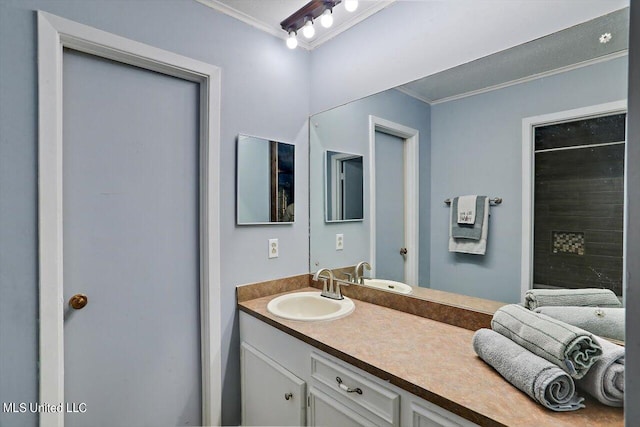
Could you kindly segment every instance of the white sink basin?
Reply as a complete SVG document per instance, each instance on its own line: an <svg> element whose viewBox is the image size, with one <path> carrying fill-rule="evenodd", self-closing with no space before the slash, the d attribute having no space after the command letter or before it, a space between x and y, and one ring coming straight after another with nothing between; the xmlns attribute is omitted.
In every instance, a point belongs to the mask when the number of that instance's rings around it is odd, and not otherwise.
<svg viewBox="0 0 640 427"><path fill-rule="evenodd" d="M332 320L346 316L354 310L355 306L352 300L346 297L342 300L335 300L321 296L319 292L299 292L279 296L273 299L268 303L267 308L270 313L276 316L291 320L314 321Z"/></svg>
<svg viewBox="0 0 640 427"><path fill-rule="evenodd" d="M391 280L379 279L363 279L363 284L366 286L385 290L402 294L408 294L412 293L412 287L404 283Z"/></svg>

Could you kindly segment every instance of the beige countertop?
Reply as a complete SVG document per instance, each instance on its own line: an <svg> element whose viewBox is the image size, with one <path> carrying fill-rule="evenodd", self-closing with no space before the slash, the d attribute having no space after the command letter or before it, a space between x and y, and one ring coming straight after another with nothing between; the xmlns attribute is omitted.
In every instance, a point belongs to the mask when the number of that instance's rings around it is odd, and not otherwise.
<svg viewBox="0 0 640 427"><path fill-rule="evenodd" d="M284 320L267 312L267 303L276 295L257 296L251 299L239 298L238 306L243 311L301 340L410 392L481 425L534 426L623 426L623 410L602 405L584 394L586 408L573 412L559 413L544 408L509 383L474 353L471 342L474 331L412 314L355 299L356 310L347 317L327 322L307 322ZM297 291L318 290L303 287Z"/></svg>

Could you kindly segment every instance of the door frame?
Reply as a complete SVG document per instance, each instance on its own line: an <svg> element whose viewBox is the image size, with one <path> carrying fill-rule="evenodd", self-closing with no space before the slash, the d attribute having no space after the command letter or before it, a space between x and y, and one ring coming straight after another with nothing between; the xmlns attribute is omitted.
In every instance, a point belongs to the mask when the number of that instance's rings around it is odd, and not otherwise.
<svg viewBox="0 0 640 427"><path fill-rule="evenodd" d="M372 269L371 273L375 278L376 242L376 176L375 157L376 131L398 137L403 139L404 173L404 198L405 202L404 235L405 244L408 250L404 267L406 283L415 286L419 285L419 160L419 131L415 129L378 117L369 115L369 179L370 187L369 191L370 259Z"/></svg>
<svg viewBox="0 0 640 427"><path fill-rule="evenodd" d="M533 283L533 248L534 238L533 234L534 216L534 145L534 127L613 114L627 112L627 100L620 100L612 102L536 116L522 118L522 235L521 270L521 300L524 301L525 294L531 287ZM626 207L627 199L627 157L625 153L624 192L625 205L623 223L623 253L626 253L627 211ZM626 255L623 259L623 271L626 271ZM626 278L623 273L623 293L625 288Z"/></svg>
<svg viewBox="0 0 640 427"><path fill-rule="evenodd" d="M220 68L167 51L134 41L44 12L37 11L38 39L38 129L38 193L39 301L39 401L58 404L64 402L63 272L63 213L62 146L63 100L62 73L63 47L198 83L200 87L199 171L200 289L200 308L202 395L202 422L206 425L221 425L221 356L219 202L220 102ZM64 413L40 413L40 426L64 426Z"/></svg>

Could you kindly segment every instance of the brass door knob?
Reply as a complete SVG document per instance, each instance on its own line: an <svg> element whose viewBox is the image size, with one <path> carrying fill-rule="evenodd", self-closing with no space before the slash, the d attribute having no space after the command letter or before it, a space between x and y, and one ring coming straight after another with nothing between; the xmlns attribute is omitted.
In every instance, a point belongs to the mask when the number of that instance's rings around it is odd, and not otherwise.
<svg viewBox="0 0 640 427"><path fill-rule="evenodd" d="M77 294L73 296L72 296L69 301L69 305L74 309L80 309L84 308L87 304L88 303L88 299L86 295L82 294Z"/></svg>

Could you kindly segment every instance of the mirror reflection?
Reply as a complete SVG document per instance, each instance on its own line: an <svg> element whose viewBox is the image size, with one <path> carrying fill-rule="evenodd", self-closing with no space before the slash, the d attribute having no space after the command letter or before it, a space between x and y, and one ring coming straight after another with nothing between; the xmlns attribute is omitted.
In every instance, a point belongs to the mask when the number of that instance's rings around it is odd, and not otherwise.
<svg viewBox="0 0 640 427"><path fill-rule="evenodd" d="M242 225L280 223L290 223L294 221L294 168L295 146L290 144L247 135L239 135L237 142L237 224Z"/></svg>
<svg viewBox="0 0 640 427"><path fill-rule="evenodd" d="M363 220L363 157L359 155L333 151L327 151L325 159L325 198L326 222Z"/></svg>
<svg viewBox="0 0 640 427"><path fill-rule="evenodd" d="M570 288L591 287L612 289L621 299L624 287L622 271L625 214L624 199L624 128L627 88L628 9L623 9L533 41L315 115L310 120L310 269L348 267L367 260L373 268L365 273L377 279L390 279L421 287L510 303L522 302L526 291L533 288ZM324 223L325 152L362 152L364 177L363 220L359 223ZM467 195L499 197L504 201L498 206L490 205L485 255L449 251L451 208L444 200ZM400 154L410 137L396 129L415 130L419 149L414 157ZM381 189L399 176L401 181L389 195L381 195ZM344 248L336 250L335 234L343 234ZM417 189L417 198L412 199L406 187ZM415 161L418 171L411 176Z"/></svg>

